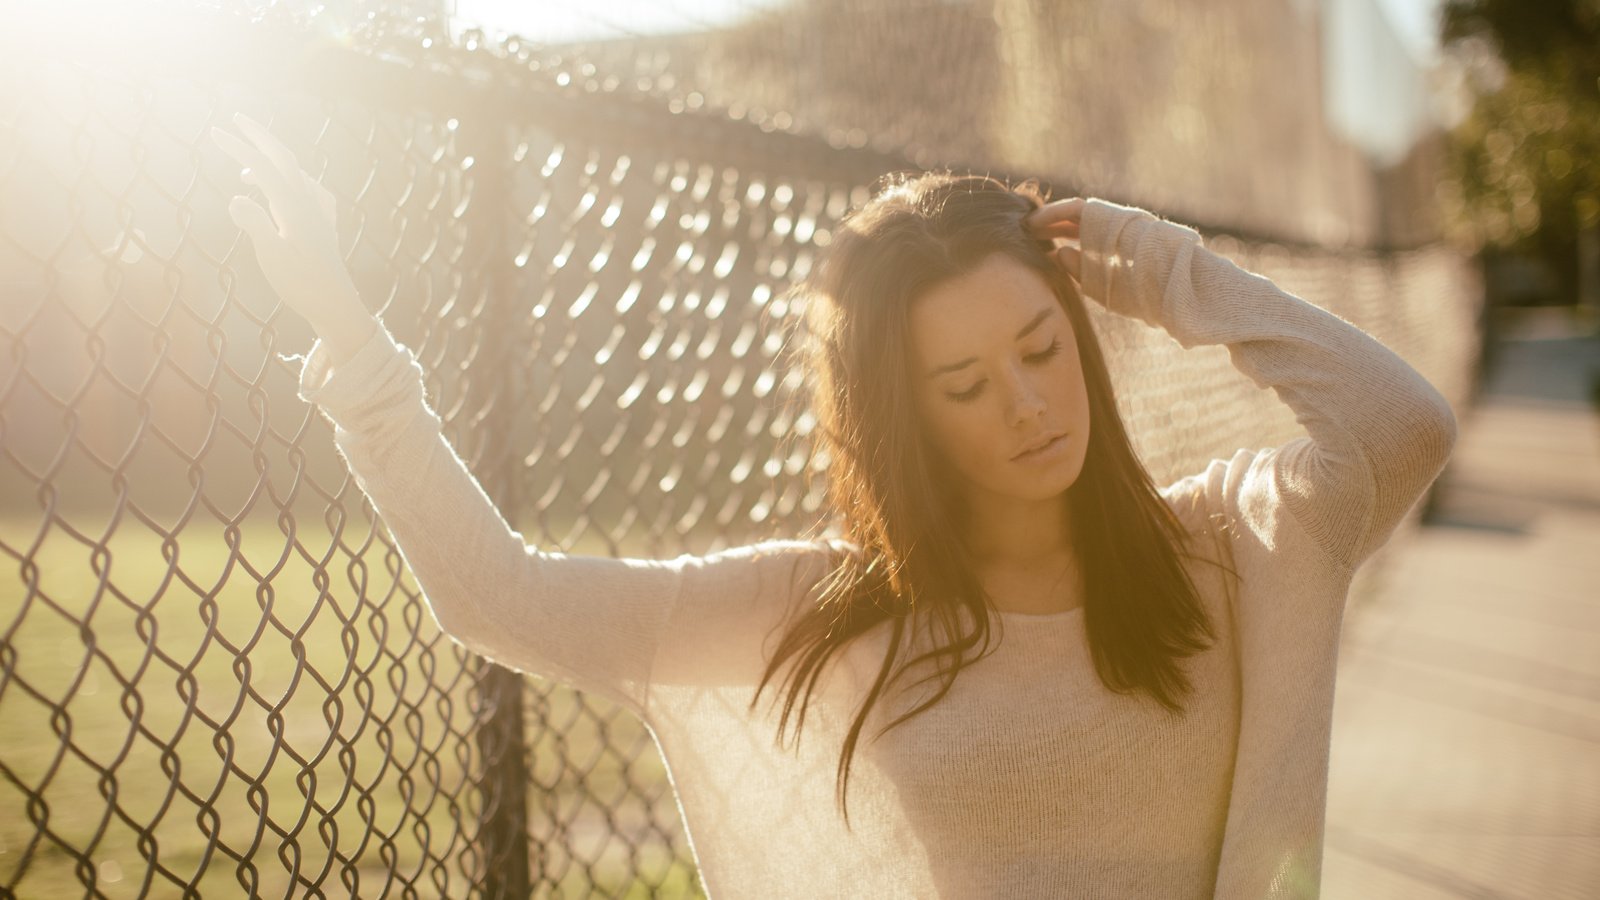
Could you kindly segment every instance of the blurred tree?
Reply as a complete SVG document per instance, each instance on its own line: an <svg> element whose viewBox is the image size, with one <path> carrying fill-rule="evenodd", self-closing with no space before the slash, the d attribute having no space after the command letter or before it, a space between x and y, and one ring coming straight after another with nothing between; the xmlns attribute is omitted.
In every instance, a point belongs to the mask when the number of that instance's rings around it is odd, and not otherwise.
<svg viewBox="0 0 1600 900"><path fill-rule="evenodd" d="M1580 276L1580 245L1591 256L1600 233L1600 0L1446 0L1441 12L1441 43L1462 69L1475 100L1470 113L1451 131L1450 178L1444 199L1455 233L1491 251L1504 250L1540 256L1553 264L1566 299L1596 289Z"/></svg>

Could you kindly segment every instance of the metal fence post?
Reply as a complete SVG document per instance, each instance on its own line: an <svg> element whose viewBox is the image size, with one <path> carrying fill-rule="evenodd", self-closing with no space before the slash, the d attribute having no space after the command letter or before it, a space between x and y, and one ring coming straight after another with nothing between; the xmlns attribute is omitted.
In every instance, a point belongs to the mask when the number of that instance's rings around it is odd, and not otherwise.
<svg viewBox="0 0 1600 900"><path fill-rule="evenodd" d="M469 250L464 269L475 274L484 298L481 314L475 320L479 350L474 366L482 374L467 381L471 390L488 392L473 407L489 406L489 414L483 417L476 476L507 520L514 520L515 476L509 410L515 407L516 377L511 340L516 315L504 237L507 225L506 198L511 187L504 127L476 103L461 116L457 135L465 157L471 157L470 195L463 216ZM484 760L483 805L478 838L485 867L484 896L492 899L530 897L527 796L529 787L523 711L524 679L518 672L484 661L477 689L484 713L476 738ZM462 289L473 288L469 279Z"/></svg>

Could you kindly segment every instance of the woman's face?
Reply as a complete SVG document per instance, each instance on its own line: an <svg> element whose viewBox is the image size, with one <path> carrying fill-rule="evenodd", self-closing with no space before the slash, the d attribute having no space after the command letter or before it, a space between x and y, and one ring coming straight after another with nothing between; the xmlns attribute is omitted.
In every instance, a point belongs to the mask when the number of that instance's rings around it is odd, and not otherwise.
<svg viewBox="0 0 1600 900"><path fill-rule="evenodd" d="M1082 469L1089 433L1089 402L1072 324L1043 276L1004 253L994 253L967 274L943 281L913 301L910 312L911 365L917 409L925 432L933 447L967 483L966 489L1011 499L1042 500L1057 496L1072 485ZM1048 441L1041 451L1025 452Z"/></svg>

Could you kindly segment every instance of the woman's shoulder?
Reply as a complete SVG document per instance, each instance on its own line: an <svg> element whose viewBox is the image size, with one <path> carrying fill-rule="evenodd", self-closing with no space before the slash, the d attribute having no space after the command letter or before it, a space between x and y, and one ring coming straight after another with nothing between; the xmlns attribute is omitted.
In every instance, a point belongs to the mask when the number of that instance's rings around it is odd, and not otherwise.
<svg viewBox="0 0 1600 900"><path fill-rule="evenodd" d="M754 685L764 669L765 651L795 614L806 608L818 584L837 568L847 554L860 551L851 542L835 539L772 538L728 547L702 554L685 554L670 562L682 570L681 589L661 643L656 664L655 682L660 686Z"/></svg>
<svg viewBox="0 0 1600 900"><path fill-rule="evenodd" d="M1284 485L1285 472L1303 464L1303 456L1312 450L1311 439L1301 436L1277 446L1237 450L1229 458L1215 458L1198 471L1178 479L1159 490L1163 498L1194 534L1204 532L1223 537L1235 551L1242 545L1249 549L1249 556L1276 567L1301 564L1331 571L1333 575L1349 576L1330 561L1305 526L1290 510ZM1313 569L1303 567L1298 570L1308 573Z"/></svg>
<svg viewBox="0 0 1600 900"><path fill-rule="evenodd" d="M1227 458L1214 457L1206 465L1159 488L1158 493L1193 538L1210 540L1207 546L1216 546L1219 542L1230 547L1246 531L1260 531L1261 505L1274 503L1271 471L1281 447L1251 449L1240 448Z"/></svg>
<svg viewBox="0 0 1600 900"><path fill-rule="evenodd" d="M1191 530L1208 520L1215 510L1214 499L1219 496L1229 468L1233 463L1232 459L1213 458L1203 467L1182 476L1158 488L1158 494L1172 510Z"/></svg>
<svg viewBox="0 0 1600 900"><path fill-rule="evenodd" d="M1198 515L1208 520L1220 513L1238 512L1265 495L1273 494L1275 487L1272 479L1275 463L1285 447L1240 448L1227 458L1215 457L1203 467L1158 488L1158 492L1180 517Z"/></svg>

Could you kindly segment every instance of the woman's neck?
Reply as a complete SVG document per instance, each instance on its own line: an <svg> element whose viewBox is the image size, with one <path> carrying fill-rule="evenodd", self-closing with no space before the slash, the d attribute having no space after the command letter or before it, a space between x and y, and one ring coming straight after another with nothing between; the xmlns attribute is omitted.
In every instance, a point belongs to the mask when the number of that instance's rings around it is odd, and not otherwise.
<svg viewBox="0 0 1600 900"><path fill-rule="evenodd" d="M1008 498L969 499L966 520L966 542L976 564L985 568L1028 568L1057 565L1074 554L1068 512L1062 497L1039 501L1025 501Z"/></svg>

